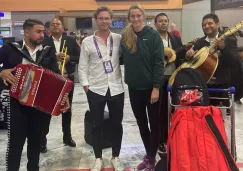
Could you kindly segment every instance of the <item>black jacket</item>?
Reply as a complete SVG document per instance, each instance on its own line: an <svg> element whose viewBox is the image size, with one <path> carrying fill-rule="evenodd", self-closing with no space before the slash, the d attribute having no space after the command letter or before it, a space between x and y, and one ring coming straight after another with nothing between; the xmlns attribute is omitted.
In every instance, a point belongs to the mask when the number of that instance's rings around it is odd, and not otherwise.
<svg viewBox="0 0 243 171"><path fill-rule="evenodd" d="M19 52L9 45L8 44L4 44L2 48L0 48L0 64L4 64L2 65L4 66L0 67L0 71L1 71L5 69L9 69L14 68L17 64L21 64L23 59L23 57ZM52 47L42 59L40 62L40 65L57 73L59 73L59 71L56 59L55 54ZM42 51L37 51L36 61L38 58L41 54ZM29 53L25 46L23 49L25 52ZM19 41L18 44L23 45L23 41Z"/></svg>
<svg viewBox="0 0 243 171"><path fill-rule="evenodd" d="M176 63L176 68L181 65L184 59L186 52L186 50L183 44L182 43L181 38L175 35L172 35L168 33L169 39L173 50L175 50L176 54L176 58L175 65Z"/></svg>
<svg viewBox="0 0 243 171"><path fill-rule="evenodd" d="M69 79L74 80L74 76L75 68L76 64L78 64L80 55L80 49L75 39L71 37L63 35L62 36L61 44L60 49L61 52L63 46L64 40L66 40L65 47L67 47L67 53L70 57L70 61L65 65L68 75ZM56 54L55 44L54 46L54 43L53 38L52 36L45 39L44 38L43 44L51 46L54 50Z"/></svg>
<svg viewBox="0 0 243 171"><path fill-rule="evenodd" d="M238 46L237 39L233 36L229 36L225 38L226 42L225 40L226 44L226 46L231 49L231 50L236 51L238 50Z"/></svg>

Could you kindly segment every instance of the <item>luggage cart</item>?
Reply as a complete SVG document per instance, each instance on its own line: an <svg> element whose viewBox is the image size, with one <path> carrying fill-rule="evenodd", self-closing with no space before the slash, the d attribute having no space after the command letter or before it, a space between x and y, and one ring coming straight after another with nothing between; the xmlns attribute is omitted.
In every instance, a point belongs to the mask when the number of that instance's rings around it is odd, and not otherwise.
<svg viewBox="0 0 243 171"><path fill-rule="evenodd" d="M226 89L208 88L208 91L211 92L227 92L228 94L228 98L210 97L210 99L215 99L226 100L229 102L229 106L223 106L221 105L216 107L220 109L223 116L225 127L226 132L228 141L229 149L235 161L237 160L236 146L235 135L235 107L234 100L235 88L233 87L229 87L231 88ZM168 86L167 88L168 96L168 125L170 128L170 120L172 113L172 107L175 110L188 107L190 106L185 106L172 104L172 100L171 96L172 90L172 86Z"/></svg>

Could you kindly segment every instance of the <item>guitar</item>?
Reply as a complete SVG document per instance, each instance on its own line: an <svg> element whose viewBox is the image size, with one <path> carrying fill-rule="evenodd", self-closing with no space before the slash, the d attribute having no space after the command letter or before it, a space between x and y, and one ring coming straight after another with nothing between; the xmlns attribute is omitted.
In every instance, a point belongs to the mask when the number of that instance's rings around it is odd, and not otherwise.
<svg viewBox="0 0 243 171"><path fill-rule="evenodd" d="M184 68L192 68L197 70L200 72L207 82L207 83L210 81L216 70L218 65L218 59L219 51L214 47L218 46L214 42L211 46L202 48L193 56L191 60L185 62L175 70L175 71L172 75L169 80L169 85L173 85L175 77L178 71L179 71ZM227 36L231 35L236 32L242 27L243 27L243 21L240 22L240 23L236 25L232 28L227 31L221 36L220 35L219 39L222 39L226 37Z"/></svg>
<svg viewBox="0 0 243 171"><path fill-rule="evenodd" d="M170 51L172 55L170 58L166 56L164 58L164 67L165 67L169 64L175 62L176 58L176 52L180 50L182 48L179 48L174 50L171 48L167 47L163 49L165 50L163 51ZM196 38L189 42L184 45L185 46L188 48L188 46L191 47L197 42L197 40L201 39L200 38Z"/></svg>
<svg viewBox="0 0 243 171"><path fill-rule="evenodd" d="M174 62L176 59L176 54L175 50L171 49L173 48L166 47L165 49L164 47L164 51L170 51L172 55L170 58L166 56L164 56L164 67L165 67L169 64Z"/></svg>

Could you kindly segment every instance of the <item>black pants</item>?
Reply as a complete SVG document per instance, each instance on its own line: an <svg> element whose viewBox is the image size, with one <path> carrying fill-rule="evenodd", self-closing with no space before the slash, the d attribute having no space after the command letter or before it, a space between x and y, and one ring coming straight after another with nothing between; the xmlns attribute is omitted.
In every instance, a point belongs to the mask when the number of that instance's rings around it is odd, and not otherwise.
<svg viewBox="0 0 243 171"><path fill-rule="evenodd" d="M72 110L71 112L72 105L72 101L73 99L74 87L71 92L70 91L68 98L69 96L70 109L66 112L60 115L62 115L62 127L63 135L63 139L67 139L71 138L71 122ZM46 116L44 123L43 134L41 140L41 145L43 146L47 145L47 141L46 136L49 132L49 128L51 119L52 116L50 115L49 114L47 118Z"/></svg>
<svg viewBox="0 0 243 171"><path fill-rule="evenodd" d="M169 79L168 81L168 79L164 79L163 87L162 92L161 108L160 113L160 126L161 130L160 128L161 133L160 131L161 137L160 142L161 144L166 143L167 143L168 135L168 95L167 88Z"/></svg>
<svg viewBox="0 0 243 171"><path fill-rule="evenodd" d="M27 144L27 159L28 157L27 170L30 171L39 171L39 164L40 146L40 142L43 126L43 119L48 115L34 108L28 107L22 105L15 99L11 98L10 103L11 112L9 118L10 123L9 126L9 132L8 137L9 135L8 147L6 157L6 161L7 171L18 171L19 169L22 151L25 143L26 138L28 139Z"/></svg>
<svg viewBox="0 0 243 171"><path fill-rule="evenodd" d="M97 158L102 158L102 143L103 135L104 113L105 106L107 102L107 104L109 112L109 116L112 124L111 126L112 130L112 138L111 136L112 144L112 156L114 157L118 157L120 153L122 138L123 133L122 122L123 118L124 98L124 93L118 95L112 96L110 94L109 88L106 95L107 96L102 96L93 92L89 90L87 93L87 95L89 106L93 121L92 135L93 147L96 159Z"/></svg>
<svg viewBox="0 0 243 171"><path fill-rule="evenodd" d="M136 90L129 87L129 91L131 106L137 122L140 132L141 137L143 141L146 151L147 155L149 158L151 162L153 162L155 158L158 149L160 138L159 123L160 125L159 116L159 115L161 99L157 102L153 104L150 103L152 89L146 90ZM150 128L149 130L148 123L148 119L150 120L149 121ZM146 109L147 108L148 114L148 118L147 120L147 114Z"/></svg>

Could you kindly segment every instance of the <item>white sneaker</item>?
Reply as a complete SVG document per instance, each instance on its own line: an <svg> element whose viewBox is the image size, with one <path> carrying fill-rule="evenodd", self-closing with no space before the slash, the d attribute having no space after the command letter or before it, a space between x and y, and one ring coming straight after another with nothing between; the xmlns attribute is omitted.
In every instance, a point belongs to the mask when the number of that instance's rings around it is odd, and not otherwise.
<svg viewBox="0 0 243 171"><path fill-rule="evenodd" d="M115 170L116 171L124 171L124 167L121 162L119 158L117 157L112 157L111 162L112 165Z"/></svg>
<svg viewBox="0 0 243 171"><path fill-rule="evenodd" d="M91 171L101 171L103 168L103 160L101 158L97 158L95 161L95 162L92 168L91 167Z"/></svg>

